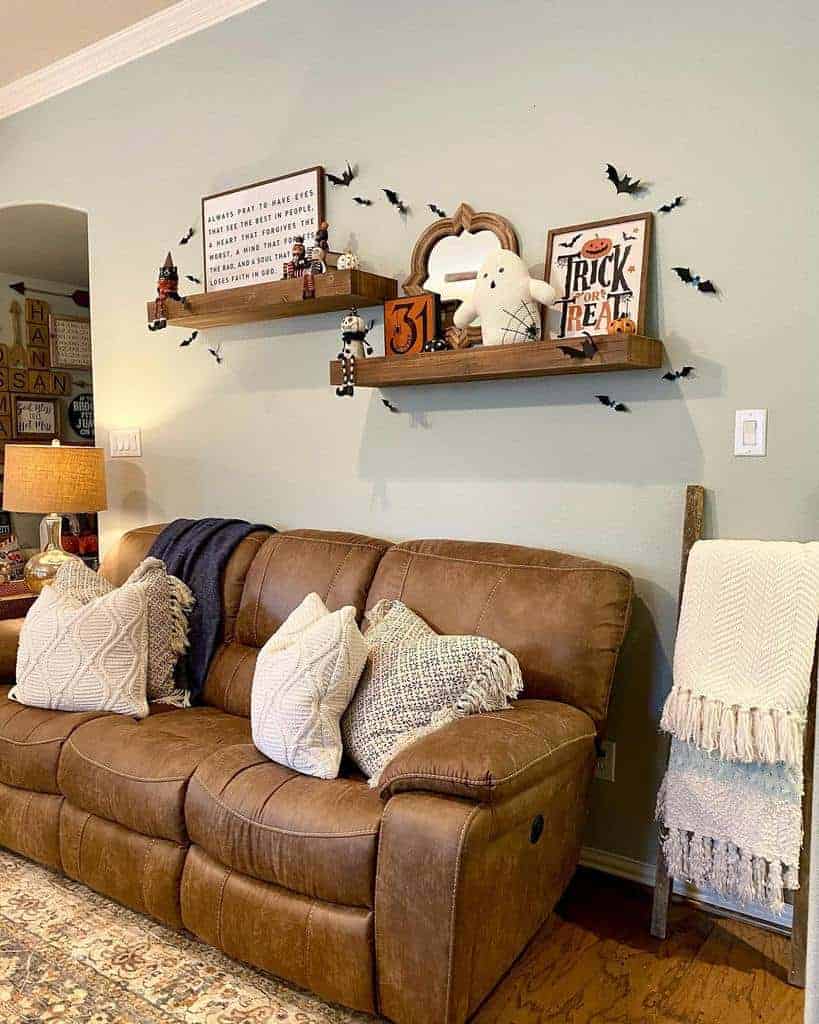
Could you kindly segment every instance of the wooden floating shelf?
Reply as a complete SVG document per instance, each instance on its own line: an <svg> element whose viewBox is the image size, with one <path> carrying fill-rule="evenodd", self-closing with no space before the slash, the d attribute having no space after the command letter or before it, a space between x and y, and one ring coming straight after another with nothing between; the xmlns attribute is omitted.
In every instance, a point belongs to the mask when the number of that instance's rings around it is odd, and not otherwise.
<svg viewBox="0 0 819 1024"><path fill-rule="evenodd" d="M415 355L358 359L355 365L355 386L385 388L395 386L454 383L557 375L661 368L663 358L663 346L661 341L637 335L606 335L594 338L599 351L590 359L574 359L561 353L553 340L506 345L424 353ZM342 385L342 367L339 360L330 362L330 382L334 385ZM579 347L579 342L569 340L566 344Z"/></svg>
<svg viewBox="0 0 819 1024"><path fill-rule="evenodd" d="M172 300L166 302L169 325L192 329L201 329L346 310L353 306L361 308L382 304L385 299L395 298L397 294L397 281L360 270L331 270L313 277L315 298L304 298L304 279L299 278L187 296L186 305ZM148 321L155 320L156 302L147 303Z"/></svg>

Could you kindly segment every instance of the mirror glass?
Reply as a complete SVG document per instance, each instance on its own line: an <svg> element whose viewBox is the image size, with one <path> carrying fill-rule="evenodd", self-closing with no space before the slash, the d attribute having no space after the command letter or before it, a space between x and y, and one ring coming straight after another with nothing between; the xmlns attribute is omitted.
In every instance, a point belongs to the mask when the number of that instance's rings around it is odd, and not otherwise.
<svg viewBox="0 0 819 1024"><path fill-rule="evenodd" d="M422 286L426 291L435 292L441 296L442 301L455 300L462 300L469 295L474 284L474 279L449 282L445 280L446 275L472 272L476 273L488 255L501 248L501 241L492 231L484 230L476 233L464 231L458 235L450 235L439 240L430 253L428 260L428 276Z"/></svg>
<svg viewBox="0 0 819 1024"><path fill-rule="evenodd" d="M3 483L5 442L46 443L54 437L65 445L90 445L94 444L93 389L92 369L83 348L75 349L70 340L75 322L90 320L88 228L84 211L47 203L0 206L0 358L6 390L0 391L0 491ZM12 581L31 553L40 549L41 513L0 512L0 579L11 573ZM65 549L80 556L91 568L97 568L96 515L63 516L62 543Z"/></svg>

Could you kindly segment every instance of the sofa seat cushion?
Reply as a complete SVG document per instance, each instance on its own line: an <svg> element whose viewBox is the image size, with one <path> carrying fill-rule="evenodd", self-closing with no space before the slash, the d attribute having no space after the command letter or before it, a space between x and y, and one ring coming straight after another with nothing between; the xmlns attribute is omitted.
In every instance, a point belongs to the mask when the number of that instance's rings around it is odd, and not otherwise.
<svg viewBox="0 0 819 1024"><path fill-rule="evenodd" d="M11 686L0 686L0 783L13 787L41 793L59 795L57 772L61 750L65 742L77 728L93 720L108 716L101 712L67 712L28 707L8 698Z"/></svg>
<svg viewBox="0 0 819 1024"><path fill-rule="evenodd" d="M250 738L250 724L247 719L231 715L214 708L196 707L153 714L143 721L115 716L89 723L77 730L63 749L58 776L60 791L78 808L147 836L186 843L188 839L184 819L184 801L189 780L199 764L222 746L247 743Z"/></svg>
<svg viewBox="0 0 819 1024"><path fill-rule="evenodd" d="M243 874L312 897L349 906L373 907L377 844L383 805L377 793L359 778L316 779L266 759L252 744L221 750L202 763L190 781L186 804L186 821L190 838L220 863Z"/></svg>

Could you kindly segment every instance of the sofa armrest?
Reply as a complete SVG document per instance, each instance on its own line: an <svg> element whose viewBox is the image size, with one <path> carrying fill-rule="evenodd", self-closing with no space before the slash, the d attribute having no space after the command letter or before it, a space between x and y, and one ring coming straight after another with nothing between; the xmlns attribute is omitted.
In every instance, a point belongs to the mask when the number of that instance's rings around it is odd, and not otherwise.
<svg viewBox="0 0 819 1024"><path fill-rule="evenodd" d="M474 802L488 804L504 800L544 779L572 759L586 760L597 738L594 723L584 712L559 702L535 699L517 701L509 710L483 713L460 719L422 737L399 752L388 764L380 776L379 791L384 801L399 793L424 792L466 798Z"/></svg>
<svg viewBox="0 0 819 1024"><path fill-rule="evenodd" d="M20 631L24 622L24 618L0 620L0 684L10 684L15 682L16 662Z"/></svg>

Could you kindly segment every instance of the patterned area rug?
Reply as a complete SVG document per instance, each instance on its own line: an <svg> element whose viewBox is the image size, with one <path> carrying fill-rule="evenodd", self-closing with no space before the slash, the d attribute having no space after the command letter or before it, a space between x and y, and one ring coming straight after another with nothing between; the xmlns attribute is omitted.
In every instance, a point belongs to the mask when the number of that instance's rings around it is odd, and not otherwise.
<svg viewBox="0 0 819 1024"><path fill-rule="evenodd" d="M375 1018L325 1004L312 996L235 962L189 936L172 931L41 867L0 849L0 1023L7 1024L268 1024L374 1024Z"/></svg>

